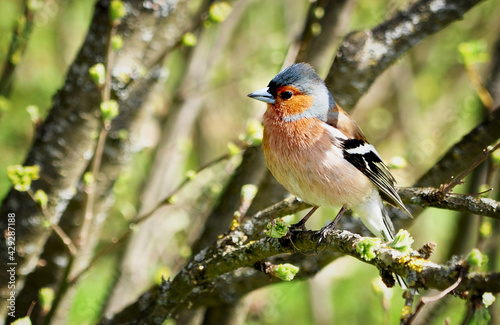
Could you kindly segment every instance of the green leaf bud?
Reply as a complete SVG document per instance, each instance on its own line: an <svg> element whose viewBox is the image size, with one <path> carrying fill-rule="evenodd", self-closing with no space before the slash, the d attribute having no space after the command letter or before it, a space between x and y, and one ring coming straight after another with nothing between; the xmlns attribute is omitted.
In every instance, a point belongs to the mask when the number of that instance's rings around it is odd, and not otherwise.
<svg viewBox="0 0 500 325"><path fill-rule="evenodd" d="M116 51L122 48L124 44L123 38L122 37L118 35L114 35L111 40L111 45L113 50Z"/></svg>
<svg viewBox="0 0 500 325"><path fill-rule="evenodd" d="M221 1L215 3L210 6L209 11L209 19L213 22L218 23L222 22L228 17L232 10L232 8L229 3L225 1Z"/></svg>
<svg viewBox="0 0 500 325"><path fill-rule="evenodd" d="M89 68L89 75L96 85L100 87L104 85L105 81L105 77L106 71L105 67L103 63L98 63Z"/></svg>
<svg viewBox="0 0 500 325"><path fill-rule="evenodd" d="M53 301L54 301L55 293L53 289L49 287L44 287L39 290L38 296L40 304L41 307L44 313L48 313L52 307Z"/></svg>
<svg viewBox="0 0 500 325"><path fill-rule="evenodd" d="M119 113L119 106L116 100L108 100L110 101L103 102L101 103L100 108L102 116L102 119L104 123L108 123L112 121Z"/></svg>
<svg viewBox="0 0 500 325"><path fill-rule="evenodd" d="M109 11L110 17L113 23L115 23L125 16L127 13L124 3L120 0L112 0L110 4L110 8Z"/></svg>
<svg viewBox="0 0 500 325"><path fill-rule="evenodd" d="M477 267L482 265L484 263L483 259L483 255L480 251L479 249L474 248L469 254L467 257L467 263L468 265Z"/></svg>
<svg viewBox="0 0 500 325"><path fill-rule="evenodd" d="M258 188L256 185L252 184L245 184L247 185L243 185L241 189L241 194L242 200L247 201L252 201L257 193L258 192Z"/></svg>
<svg viewBox="0 0 500 325"><path fill-rule="evenodd" d="M31 325L32 323L29 317L27 315L26 317L20 318L10 324L14 325Z"/></svg>
<svg viewBox="0 0 500 325"><path fill-rule="evenodd" d="M389 246L393 248L402 252L409 252L411 249L411 245L414 241L414 240L408 232L407 230L401 229L396 235L393 241L389 243Z"/></svg>
<svg viewBox="0 0 500 325"><path fill-rule="evenodd" d="M289 225L281 219L276 220L278 221L273 221L267 224L267 228L266 235L271 237L274 238L280 238L284 237L287 233L289 228Z"/></svg>
<svg viewBox="0 0 500 325"><path fill-rule="evenodd" d="M182 44L187 47L194 47L197 43L197 39L196 35L190 32L188 32L184 34L182 40Z"/></svg>
<svg viewBox="0 0 500 325"><path fill-rule="evenodd" d="M241 148L233 142L229 142L227 145L227 148L230 156L232 157L237 155L241 152Z"/></svg>
<svg viewBox="0 0 500 325"><path fill-rule="evenodd" d="M7 174L13 185L16 190L21 191L27 191L31 188L31 184L33 180L39 179L39 168L37 165L31 166L12 165L7 167Z"/></svg>
<svg viewBox="0 0 500 325"><path fill-rule="evenodd" d="M359 240L356 244L356 250L364 260L369 261L376 257L375 250L379 248L380 248L381 243L381 239L377 238L365 237Z"/></svg>
<svg viewBox="0 0 500 325"><path fill-rule="evenodd" d="M48 197L44 190L38 189L34 194L35 199L42 209L46 209L48 202Z"/></svg>
<svg viewBox="0 0 500 325"><path fill-rule="evenodd" d="M297 267L291 264L287 263L283 264L280 264L274 267L272 271L272 274L284 281L289 281L293 280L295 276L298 272L299 271L299 267Z"/></svg>

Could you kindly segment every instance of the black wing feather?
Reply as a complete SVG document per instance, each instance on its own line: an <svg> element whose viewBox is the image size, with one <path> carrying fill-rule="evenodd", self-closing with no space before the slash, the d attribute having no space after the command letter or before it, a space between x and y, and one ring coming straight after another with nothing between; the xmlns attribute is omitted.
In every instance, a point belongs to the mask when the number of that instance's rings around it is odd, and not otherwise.
<svg viewBox="0 0 500 325"><path fill-rule="evenodd" d="M366 143L365 141L357 139L338 139L342 143L344 158L353 165L365 175L379 188L382 198L389 203L399 208L411 216L410 212L407 210L396 191L394 185L396 182L389 170L373 147ZM357 149L365 147L370 149L363 152Z"/></svg>

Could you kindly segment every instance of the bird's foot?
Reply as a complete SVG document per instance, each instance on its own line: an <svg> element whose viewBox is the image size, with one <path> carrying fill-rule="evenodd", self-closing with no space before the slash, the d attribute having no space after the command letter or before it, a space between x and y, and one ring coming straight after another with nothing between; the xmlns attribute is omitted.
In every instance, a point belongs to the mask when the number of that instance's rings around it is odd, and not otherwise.
<svg viewBox="0 0 500 325"><path fill-rule="evenodd" d="M316 244L315 252L318 253L318 248L323 241L324 240L325 240L329 232L335 229L336 225L336 222L332 222L318 231L319 238Z"/></svg>
<svg viewBox="0 0 500 325"><path fill-rule="evenodd" d="M314 206L300 221L295 224L291 225L289 228L289 233L301 231L307 231L305 224L307 221L311 216L318 208L318 206Z"/></svg>
<svg viewBox="0 0 500 325"><path fill-rule="evenodd" d="M302 220L297 223L294 224L289 227L289 231L290 233L302 231L307 231L306 227L305 226L305 222L302 222Z"/></svg>
<svg viewBox="0 0 500 325"><path fill-rule="evenodd" d="M333 230L334 230L338 222L346 210L346 206L343 206L338 213L334 220L326 226L319 230L318 235L319 233L319 238L317 243L316 246L315 252L317 253L318 249L319 246L324 239L326 239L327 233Z"/></svg>

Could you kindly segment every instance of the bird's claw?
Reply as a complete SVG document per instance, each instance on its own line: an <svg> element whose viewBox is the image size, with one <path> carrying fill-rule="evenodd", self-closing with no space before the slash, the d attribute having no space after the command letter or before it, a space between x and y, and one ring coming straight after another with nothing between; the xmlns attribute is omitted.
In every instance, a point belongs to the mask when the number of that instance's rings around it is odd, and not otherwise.
<svg viewBox="0 0 500 325"><path fill-rule="evenodd" d="M317 255L318 252L318 248L324 239L326 239L327 234L335 228L335 224L333 223L330 224L324 227L318 231L318 237L319 235L318 242L317 240L315 251Z"/></svg>
<svg viewBox="0 0 500 325"><path fill-rule="evenodd" d="M316 254L318 254L318 248L323 240L326 236L326 231L325 233L324 228L322 229L318 232L319 236L318 240L316 244L315 251Z"/></svg>

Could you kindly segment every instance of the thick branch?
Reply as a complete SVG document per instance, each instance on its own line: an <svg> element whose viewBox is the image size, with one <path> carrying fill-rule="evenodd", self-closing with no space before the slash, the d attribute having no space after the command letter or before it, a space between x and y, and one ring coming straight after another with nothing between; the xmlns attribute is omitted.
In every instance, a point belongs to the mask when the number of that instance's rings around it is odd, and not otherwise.
<svg viewBox="0 0 500 325"><path fill-rule="evenodd" d="M340 105L348 109L353 107L359 99L368 89L377 77L407 51L424 38L441 30L451 23L462 18L465 13L477 4L481 0L420 0L406 10L398 12L390 19L370 30L359 31L348 34L344 39L326 80L326 83L332 91L334 96Z"/></svg>
<svg viewBox="0 0 500 325"><path fill-rule="evenodd" d="M239 238L237 233L233 233L217 245L201 252L171 281L147 294L157 296L153 305L145 305L139 306L135 304L129 307L137 313L131 316L126 309L122 312L122 316L126 314L130 324L161 324L166 317L173 317L181 310L193 304L188 298L191 292L206 292L217 278L227 273L243 267L253 267L255 263L277 255L297 252L311 252L315 250L318 237L318 233L310 231L304 231L279 239L267 237L244 244L238 244ZM383 270L396 273L405 276L414 287L444 290L455 282L458 274L464 274L464 278L455 291L462 292L469 290L486 291L494 293L500 292L500 273L468 273L467 267L461 262L453 263L449 265L439 265L421 257L415 252L410 254L401 252L384 245L374 249L375 257L367 262L356 248L362 237L347 231L333 231L328 234L326 240L320 245L318 249L349 255ZM117 319L112 319L107 323L114 324L126 319L117 315Z"/></svg>
<svg viewBox="0 0 500 325"><path fill-rule="evenodd" d="M397 188L398 193L401 197L404 203L415 205L422 207L432 207L487 216L496 219L500 219L500 202L490 199L471 195L451 193L444 195L439 195L439 189L435 188L430 188L409 187L405 188ZM301 201L294 197L282 201L257 213L248 219L241 227L242 231L249 237L260 236L267 228L267 224L274 219L299 212L310 207L310 205ZM341 224L340 228L345 229L348 227L341 227L345 221L341 218Z"/></svg>
<svg viewBox="0 0 500 325"><path fill-rule="evenodd" d="M170 1L168 5L148 8L140 2L129 1L129 9L135 13L122 18L118 31L125 43L116 54L112 68L106 70L113 75L130 76L135 81L123 92L124 83L114 79L110 85L113 91L119 95L117 99L120 105L120 115L113 120L105 145L99 174L95 174L96 182L96 198L93 211L94 215L101 215L92 222L92 233L83 249L79 253L81 264L78 268L84 268L99 239L100 228L105 220L109 208L110 196L113 185L123 168L130 162L132 152L138 149L137 135L144 121L144 102L150 99L149 94L163 90L154 87L163 75L159 69L151 70L150 74L135 73L142 70L145 52L152 53L149 40L143 37L145 28L153 29L161 22L162 26L168 23L173 12L180 12L174 1ZM94 110L99 107L98 102L94 103L94 98L99 92L96 88L95 93L88 91L93 83L82 89L76 84L87 79L88 68L75 68L81 64L83 53L90 57L95 55L97 61L103 60L104 40L102 36L94 35L97 29L104 29L108 25L107 1L102 1L97 5L95 14L102 18L92 20L88 36L72 66L65 85L58 95L49 116L58 116L65 121L54 123L48 117L44 129L57 129L69 133L71 137L63 134L61 138L47 139L66 149L77 151L85 149L88 141L92 142L92 132L80 133L82 120L75 118L81 115L84 124L92 121L101 122L97 110L86 116L85 112L90 109ZM36 268L26 279L26 286L22 289L22 282L18 283L18 296L15 303L20 310L28 310L32 302L37 300L39 289L45 287L58 288L69 260L60 239L52 235L43 250L42 258L45 264ZM66 207L57 197L61 218L60 225L68 235L75 237L82 225L83 209L83 185L77 185L82 173L74 173L72 172L61 177L73 177L72 187L78 187L70 193L76 193ZM54 158L46 155L48 149L36 143L31 150L38 153L44 164L52 165L64 172L67 164L72 168L88 166L88 160L82 153L80 157L67 157L61 154ZM32 318L36 318L42 312L38 303L32 310ZM62 96L71 102L71 96L76 96L76 103L58 102ZM172 26L167 36L180 38ZM124 138L119 134L125 130L129 131L130 137ZM61 105L66 109L69 116L61 115ZM23 214L19 214L19 218L30 219L23 209ZM55 181L51 186L58 187L64 185ZM67 159L63 165L57 159ZM73 299L64 299L68 305ZM63 314L70 309L62 307ZM43 225L39 225L45 231L49 231ZM93 38L97 38L99 42L95 44ZM93 151L89 148L86 156ZM78 96L88 96L87 100ZM37 231L38 226L30 229ZM52 149L59 150L59 146Z"/></svg>
<svg viewBox="0 0 500 325"><path fill-rule="evenodd" d="M408 188L398 188L398 193L401 197L404 203L416 205L423 207L431 207L456 211L480 215L486 216L497 219L500 219L500 202L487 198L483 198L476 196L464 194L448 193L450 194L441 194L437 188L426 188L410 187Z"/></svg>
<svg viewBox="0 0 500 325"><path fill-rule="evenodd" d="M97 3L88 34L74 62L68 72L65 84L54 97L53 105L47 118L38 131L24 165L39 165L41 178L32 184L32 190L44 189L48 196L47 212L53 217L52 222L57 223L62 212L75 192L74 188L88 163L89 157L95 146L95 141L91 136L99 129L100 119L98 111L101 94L88 74L88 68L102 60L109 35L108 1L102 0ZM17 288L22 288L24 276L32 271L36 265L43 246L50 231L44 224L45 219L40 210L26 193L19 192L12 188L2 203L0 214L5 217L9 213L16 213ZM6 266L7 254L6 241L2 240L0 244L0 261ZM1 274L0 279L2 294L7 292L6 274ZM0 230L3 234L7 226L7 219L3 217L0 220Z"/></svg>

